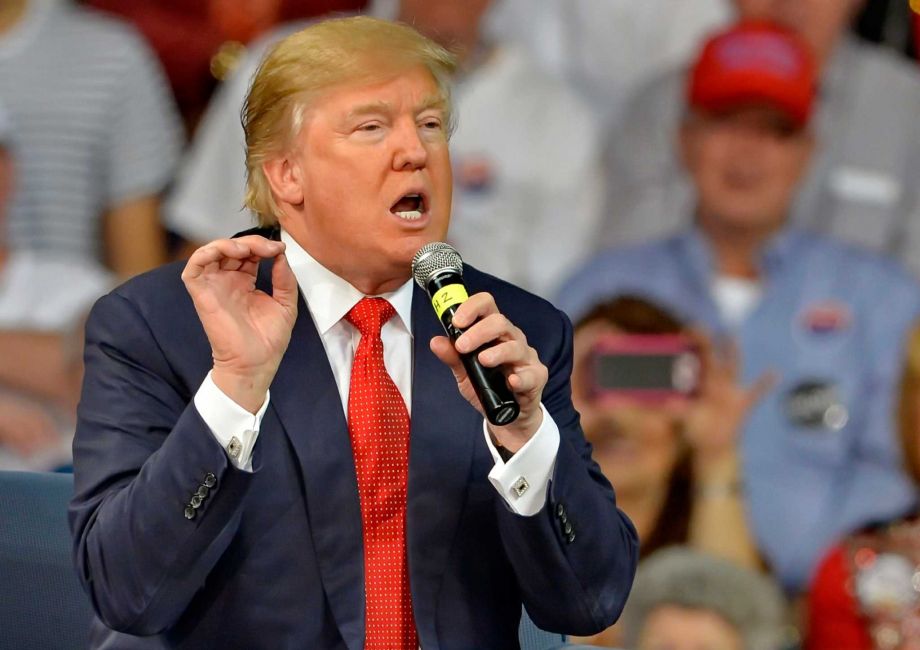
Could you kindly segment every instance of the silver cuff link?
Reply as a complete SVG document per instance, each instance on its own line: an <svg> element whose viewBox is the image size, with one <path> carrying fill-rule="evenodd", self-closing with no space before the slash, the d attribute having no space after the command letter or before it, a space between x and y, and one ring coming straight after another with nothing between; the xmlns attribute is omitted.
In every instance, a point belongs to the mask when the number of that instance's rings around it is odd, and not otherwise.
<svg viewBox="0 0 920 650"><path fill-rule="evenodd" d="M231 458L235 460L239 459L240 455L242 451L242 444L240 440L234 435L229 442L227 448L227 452Z"/></svg>

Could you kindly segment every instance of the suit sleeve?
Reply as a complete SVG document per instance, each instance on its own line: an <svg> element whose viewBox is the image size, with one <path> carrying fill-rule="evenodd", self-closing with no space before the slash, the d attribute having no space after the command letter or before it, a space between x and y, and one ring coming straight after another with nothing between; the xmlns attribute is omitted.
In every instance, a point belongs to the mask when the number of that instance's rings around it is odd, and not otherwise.
<svg viewBox="0 0 920 650"><path fill-rule="evenodd" d="M174 371L137 306L116 292L101 299L93 309L86 325L85 374L74 444L75 494L70 506L69 518L74 537L74 553L78 574L100 619L113 629L139 635L157 634L175 624L231 540L240 520L241 505L253 475L234 468L191 402L188 389Z"/></svg>
<svg viewBox="0 0 920 650"><path fill-rule="evenodd" d="M560 438L555 468L544 509L532 517L516 515L498 498L497 507L500 534L520 587L525 607L536 624L545 630L582 635L597 633L613 624L622 610L632 584L638 559L638 539L633 525L617 507L613 490L591 458L591 448L585 439L571 400L570 378L572 367L572 326L563 314L556 312L559 323L555 344L540 348L540 356L549 369L549 379L543 395L543 403L558 425Z"/></svg>

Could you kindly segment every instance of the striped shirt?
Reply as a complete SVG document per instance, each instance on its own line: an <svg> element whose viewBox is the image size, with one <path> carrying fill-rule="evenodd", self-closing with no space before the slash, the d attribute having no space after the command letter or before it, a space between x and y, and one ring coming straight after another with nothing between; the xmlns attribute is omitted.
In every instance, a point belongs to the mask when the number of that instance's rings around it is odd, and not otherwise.
<svg viewBox="0 0 920 650"><path fill-rule="evenodd" d="M158 193L170 182L182 141L181 125L159 64L139 36L125 24L59 0L30 0L25 17L9 31L0 36L0 101L8 111L14 127L14 152L17 169L17 191L8 218L8 237L13 249L29 249L93 261L102 259L102 214L126 200Z"/></svg>

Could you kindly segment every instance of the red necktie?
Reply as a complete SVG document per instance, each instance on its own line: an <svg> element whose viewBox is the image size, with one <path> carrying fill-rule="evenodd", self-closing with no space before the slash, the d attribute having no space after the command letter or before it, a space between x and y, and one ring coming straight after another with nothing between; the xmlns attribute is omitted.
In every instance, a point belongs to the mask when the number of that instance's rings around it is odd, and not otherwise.
<svg viewBox="0 0 920 650"><path fill-rule="evenodd" d="M364 298L344 316L361 334L352 369L348 405L348 422L355 462L363 524L366 606L365 650L417 650L418 644L412 609L406 550L406 507L410 418L401 394L385 368L380 328L396 313L391 304L382 298Z"/></svg>

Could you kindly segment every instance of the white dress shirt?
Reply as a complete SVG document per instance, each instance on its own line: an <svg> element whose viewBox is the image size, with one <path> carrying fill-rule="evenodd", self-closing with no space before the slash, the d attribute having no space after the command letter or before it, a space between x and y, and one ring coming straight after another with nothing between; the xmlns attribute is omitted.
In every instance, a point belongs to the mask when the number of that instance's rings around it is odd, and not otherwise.
<svg viewBox="0 0 920 650"><path fill-rule="evenodd" d="M282 231L282 240L286 245L286 255L324 347L335 378L346 418L351 368L361 333L343 318L365 296L356 288L321 265L286 233ZM505 463L493 445L484 419L483 436L496 464L489 474L490 481L512 510L521 515L531 516L540 511L544 503L559 444L559 428L542 405L543 421L534 436ZM217 387L209 373L194 397L195 406L217 440L227 452L233 465L245 471L252 471L252 451L259 433L260 423L270 400L269 391L260 410L254 415L235 403ZM396 315L382 326L381 337L384 347L384 364L411 413L411 402L413 355L411 317L413 288L410 280L396 290L382 295L395 309Z"/></svg>

